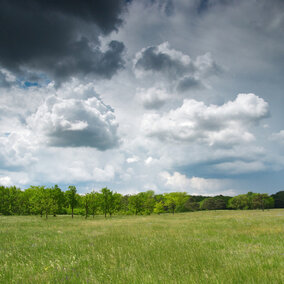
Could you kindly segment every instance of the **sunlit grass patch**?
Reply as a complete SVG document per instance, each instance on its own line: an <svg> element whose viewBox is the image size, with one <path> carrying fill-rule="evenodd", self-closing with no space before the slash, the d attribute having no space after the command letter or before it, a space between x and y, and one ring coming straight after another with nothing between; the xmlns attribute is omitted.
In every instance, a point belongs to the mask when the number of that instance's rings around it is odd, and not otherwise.
<svg viewBox="0 0 284 284"><path fill-rule="evenodd" d="M191 283L284 283L284 210L271 210L269 211L215 211L145 216L116 216L106 219L100 216L86 220L77 216L72 220L70 216L51 217L47 220L36 216L0 217L0 283L7 283Z"/></svg>

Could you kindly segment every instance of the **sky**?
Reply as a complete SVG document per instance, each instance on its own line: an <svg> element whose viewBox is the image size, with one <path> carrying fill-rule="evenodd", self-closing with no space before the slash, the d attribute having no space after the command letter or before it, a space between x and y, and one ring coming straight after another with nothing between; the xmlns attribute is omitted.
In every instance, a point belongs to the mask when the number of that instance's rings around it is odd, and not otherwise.
<svg viewBox="0 0 284 284"><path fill-rule="evenodd" d="M152 189L157 193L174 192L185 192L196 195L236 195L251 191L271 194L284 189L284 79L284 2L280 0L174 0L80 0L41 1L37 0L0 0L0 184L7 186L14 185L24 189L32 185L58 185L65 191L69 185L75 185L80 194L106 187L123 194L133 194Z"/></svg>

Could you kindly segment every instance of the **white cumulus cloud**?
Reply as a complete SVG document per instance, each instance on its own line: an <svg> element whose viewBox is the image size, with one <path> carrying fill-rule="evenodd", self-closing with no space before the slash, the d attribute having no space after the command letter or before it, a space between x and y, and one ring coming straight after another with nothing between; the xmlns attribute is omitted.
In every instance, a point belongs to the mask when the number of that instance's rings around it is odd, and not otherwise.
<svg viewBox="0 0 284 284"><path fill-rule="evenodd" d="M115 117L114 112L111 108L103 103L101 99L95 96L86 99L66 98L51 96L39 107L36 113L32 115L27 119L29 127L34 131L37 131L44 136L48 145L60 147L79 147L83 146L96 148L100 150L104 150L112 148L118 145L119 139L117 133L118 124Z"/></svg>
<svg viewBox="0 0 284 284"><path fill-rule="evenodd" d="M145 114L142 123L142 128L147 136L156 137L163 141L196 142L202 142L211 145L232 145L244 142L249 142L254 140L253 134L249 132L249 127L253 125L263 118L268 117L268 103L254 94L239 94L234 101L230 101L220 106L216 105L211 105L207 106L204 102L200 101L185 99L182 106L167 113L161 114L156 113L152 114Z"/></svg>
<svg viewBox="0 0 284 284"><path fill-rule="evenodd" d="M141 101L144 108L149 109L158 109L160 108L169 100L170 96L165 89L161 88L157 88L153 87L154 88L144 89L138 89L137 94L139 100Z"/></svg>
<svg viewBox="0 0 284 284"><path fill-rule="evenodd" d="M172 174L166 171L160 173L160 177L164 183L165 187L172 191L184 191L194 195L213 195L218 192L224 194L229 194L233 195L235 193L230 189L228 187L229 185L227 180L209 179L194 176L190 178L176 171Z"/></svg>

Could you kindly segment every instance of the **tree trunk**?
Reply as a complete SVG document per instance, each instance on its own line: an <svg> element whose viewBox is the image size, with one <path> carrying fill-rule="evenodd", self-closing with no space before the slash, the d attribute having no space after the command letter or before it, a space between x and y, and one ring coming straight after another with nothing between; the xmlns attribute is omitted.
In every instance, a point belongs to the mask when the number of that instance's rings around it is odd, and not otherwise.
<svg viewBox="0 0 284 284"><path fill-rule="evenodd" d="M72 209L72 220L73 218L73 214L74 216L73 211L73 206Z"/></svg>

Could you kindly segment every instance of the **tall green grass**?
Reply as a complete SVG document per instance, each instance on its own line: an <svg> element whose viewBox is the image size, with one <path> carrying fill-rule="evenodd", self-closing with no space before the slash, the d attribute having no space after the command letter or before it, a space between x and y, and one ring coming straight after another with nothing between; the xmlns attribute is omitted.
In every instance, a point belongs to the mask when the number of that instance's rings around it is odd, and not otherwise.
<svg viewBox="0 0 284 284"><path fill-rule="evenodd" d="M51 217L47 220L34 216L0 216L0 283L137 283L284 283L284 210L271 210L267 211L220 211L196 212L172 215L134 216L115 216L106 220L100 216L86 220L77 216L72 220L70 216Z"/></svg>

